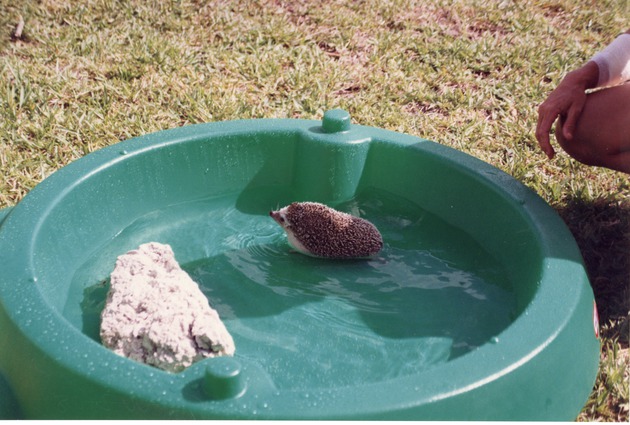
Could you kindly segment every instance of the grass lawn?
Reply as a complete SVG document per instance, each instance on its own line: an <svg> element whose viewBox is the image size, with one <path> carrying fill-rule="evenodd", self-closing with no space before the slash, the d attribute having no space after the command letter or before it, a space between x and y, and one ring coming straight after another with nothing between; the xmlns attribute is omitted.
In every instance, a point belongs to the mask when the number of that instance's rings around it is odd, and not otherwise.
<svg viewBox="0 0 630 425"><path fill-rule="evenodd" d="M192 123L247 118L295 117L320 119L325 110L339 107L348 110L356 123L375 126L432 139L485 160L529 186L558 211L573 232L583 254L600 311L603 350L600 375L579 420L628 421L630 274L630 177L621 173L583 166L562 153L549 162L533 138L538 106L566 73L580 65L630 25L630 0L538 0L534 1L484 0L423 1L385 0L344 1L284 0L234 1L169 0L0 0L0 208L13 205L38 183L59 168L99 148L138 135Z"/></svg>

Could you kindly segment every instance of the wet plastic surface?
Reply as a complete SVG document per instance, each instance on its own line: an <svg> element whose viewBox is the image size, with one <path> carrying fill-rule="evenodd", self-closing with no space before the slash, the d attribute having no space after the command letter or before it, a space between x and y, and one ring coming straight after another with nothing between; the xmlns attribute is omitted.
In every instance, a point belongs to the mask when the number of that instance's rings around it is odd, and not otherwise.
<svg viewBox="0 0 630 425"><path fill-rule="evenodd" d="M204 418L259 419L573 420L588 397L597 372L599 345L593 326L593 296L575 241L557 214L531 190L490 165L438 144L404 134L351 124L346 111L328 111L323 122L300 120L249 120L197 125L141 136L91 154L60 170L36 187L15 208L0 211L0 394L0 418ZM204 360L175 375L117 356L99 344L97 330L108 277L117 256L151 239L172 245L179 263L198 281L236 339L236 357ZM381 257L370 261L330 262L289 253L282 231L268 216L270 209L299 200L323 202L370 219L383 231L385 246Z"/></svg>

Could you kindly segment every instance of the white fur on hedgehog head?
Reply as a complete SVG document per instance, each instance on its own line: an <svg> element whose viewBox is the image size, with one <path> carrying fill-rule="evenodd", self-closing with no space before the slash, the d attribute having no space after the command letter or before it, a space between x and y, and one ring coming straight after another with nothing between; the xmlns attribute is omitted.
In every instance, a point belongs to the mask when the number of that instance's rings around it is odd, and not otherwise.
<svg viewBox="0 0 630 425"><path fill-rule="evenodd" d="M276 211L271 211L270 215L285 231L287 235L288 241L291 246L298 251L306 255L312 255L308 249L300 242L292 230L292 225L291 221L289 217L289 205L282 208Z"/></svg>
<svg viewBox="0 0 630 425"><path fill-rule="evenodd" d="M271 210L270 215L279 225L285 229L289 228L291 225L291 223L288 218L288 210L289 206L286 206L276 211L272 211Z"/></svg>
<svg viewBox="0 0 630 425"><path fill-rule="evenodd" d="M312 202L295 202L276 211L271 211L270 216L286 231L289 243L298 251L304 254L318 257L333 258L361 258L370 257L379 252L382 247L382 237L374 225L363 219L343 212L337 211L323 204Z"/></svg>

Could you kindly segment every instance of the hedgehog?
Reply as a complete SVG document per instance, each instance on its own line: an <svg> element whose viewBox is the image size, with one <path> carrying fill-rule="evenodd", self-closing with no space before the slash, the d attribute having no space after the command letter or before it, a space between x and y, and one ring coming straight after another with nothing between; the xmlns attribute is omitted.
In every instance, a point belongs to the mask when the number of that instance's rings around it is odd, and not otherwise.
<svg viewBox="0 0 630 425"><path fill-rule="evenodd" d="M270 216L286 231L289 243L294 249L303 254L315 257L338 259L371 258L380 252L383 246L382 236L375 226L367 220L338 211L320 203L312 202L295 202L276 211L271 211Z"/></svg>

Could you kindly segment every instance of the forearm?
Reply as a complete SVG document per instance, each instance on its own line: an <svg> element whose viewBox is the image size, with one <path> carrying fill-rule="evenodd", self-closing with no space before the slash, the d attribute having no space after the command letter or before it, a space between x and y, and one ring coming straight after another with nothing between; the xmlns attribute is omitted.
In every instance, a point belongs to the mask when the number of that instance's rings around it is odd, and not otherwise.
<svg viewBox="0 0 630 425"><path fill-rule="evenodd" d="M597 87L600 76L600 69L597 63L591 60L582 67L570 72L566 75L560 85L570 86L573 89L579 89L583 91Z"/></svg>

